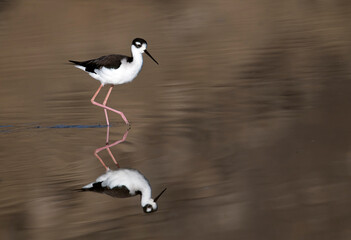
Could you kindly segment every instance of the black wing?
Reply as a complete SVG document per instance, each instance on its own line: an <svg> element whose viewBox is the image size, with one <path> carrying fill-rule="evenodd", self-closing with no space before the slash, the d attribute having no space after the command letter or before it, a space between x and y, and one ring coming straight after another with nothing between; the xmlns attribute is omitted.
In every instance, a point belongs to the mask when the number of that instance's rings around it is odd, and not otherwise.
<svg viewBox="0 0 351 240"><path fill-rule="evenodd" d="M83 191L92 191L96 192L103 193L103 192L105 188L106 187L102 187L102 182L96 182L95 184L94 182L91 188L82 188L78 190Z"/></svg>
<svg viewBox="0 0 351 240"><path fill-rule="evenodd" d="M130 197L135 195L131 195L129 190L126 186L122 185L124 186L118 186L112 189L110 189L106 188L104 192L102 192L113 197L121 198L125 198Z"/></svg>
<svg viewBox="0 0 351 240"><path fill-rule="evenodd" d="M89 72L94 73L96 69L101 69L102 67L118 69L120 67L122 59L126 59L128 61L126 62L131 62L134 58L122 55L112 54L114 55L109 55L100 57L96 59L89 60L80 62L79 61L69 60L71 62L77 65L85 67L85 71Z"/></svg>
<svg viewBox="0 0 351 240"><path fill-rule="evenodd" d="M110 189L106 187L102 187L102 182L95 182L92 187L87 189L80 189L83 191L91 191L95 192L102 193L109 195L113 197L121 198L125 198L130 197L135 195L131 195L129 189L125 186L119 186L115 187L112 189ZM135 193L138 194L140 194L140 192Z"/></svg>

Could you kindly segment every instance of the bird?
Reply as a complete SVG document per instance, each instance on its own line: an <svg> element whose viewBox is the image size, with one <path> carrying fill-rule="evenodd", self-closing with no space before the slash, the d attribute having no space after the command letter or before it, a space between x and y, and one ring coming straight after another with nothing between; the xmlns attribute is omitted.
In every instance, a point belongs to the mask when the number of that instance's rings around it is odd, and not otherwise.
<svg viewBox="0 0 351 240"><path fill-rule="evenodd" d="M142 54L145 53L156 63L159 64L146 49L147 47L147 43L144 39L140 38L136 38L132 41L131 48L131 57L123 55L115 54L108 55L93 59L85 61L81 61L69 60L69 62L73 63L76 67L86 72L93 78L100 81L101 85L91 99L91 103L104 109L107 125L109 125L109 120L107 110L114 112L120 115L126 124L130 125L128 121L123 112L117 110L110 107L106 106L108 99L114 86L130 82L137 76L141 69L143 64L143 58ZM95 101L96 96L98 95L101 89L105 84L109 84L113 85L110 87L102 104Z"/></svg>
<svg viewBox="0 0 351 240"><path fill-rule="evenodd" d="M102 175L97 178L96 181L88 184L77 190L84 191L91 191L99 193L103 193L109 195L113 197L122 198L126 198L138 195L141 195L141 205L145 213L151 213L157 211L158 209L157 201L167 188L163 189L163 190L154 200L151 196L151 187L149 181L145 177L145 176L135 169L124 168L120 168L116 170L108 170Z"/></svg>

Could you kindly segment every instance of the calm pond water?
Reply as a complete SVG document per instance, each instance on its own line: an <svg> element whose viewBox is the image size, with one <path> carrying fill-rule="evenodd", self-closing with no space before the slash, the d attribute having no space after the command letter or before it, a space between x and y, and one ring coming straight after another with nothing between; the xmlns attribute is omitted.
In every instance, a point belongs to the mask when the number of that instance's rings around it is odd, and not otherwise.
<svg viewBox="0 0 351 240"><path fill-rule="evenodd" d="M351 67L350 29L351 9L350 1L257 1L42 1L38 0L18 1L0 1L0 239L270 239L351 239ZM83 193L74 191L104 173L104 168L94 156L94 150L104 146L107 130L103 111L89 102L100 83L67 63L68 59L85 60L111 53L130 54L130 43L136 36L148 40L148 49L160 66L145 56L143 70L132 83L114 87L108 105L124 112L132 126L125 141L110 148L121 167L139 169L150 181L154 195L167 188L159 203L159 211L149 215L143 214L139 197L119 199L96 193ZM111 113L110 143L120 140L128 128L120 117ZM106 150L99 153L109 167L115 168ZM101 101L108 90L106 86L97 100Z"/></svg>

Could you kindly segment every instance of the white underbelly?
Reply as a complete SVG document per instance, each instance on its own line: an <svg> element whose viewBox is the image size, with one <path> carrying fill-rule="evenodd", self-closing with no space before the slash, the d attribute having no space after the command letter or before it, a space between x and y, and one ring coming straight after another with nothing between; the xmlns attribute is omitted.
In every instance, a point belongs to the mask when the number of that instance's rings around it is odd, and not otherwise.
<svg viewBox="0 0 351 240"><path fill-rule="evenodd" d="M131 81L137 76L141 69L142 65L142 63L140 64L124 63L117 69L102 67L102 68L98 70L95 70L95 73L89 73L91 77L92 77L98 80L103 84L111 84L116 85L126 83Z"/></svg>

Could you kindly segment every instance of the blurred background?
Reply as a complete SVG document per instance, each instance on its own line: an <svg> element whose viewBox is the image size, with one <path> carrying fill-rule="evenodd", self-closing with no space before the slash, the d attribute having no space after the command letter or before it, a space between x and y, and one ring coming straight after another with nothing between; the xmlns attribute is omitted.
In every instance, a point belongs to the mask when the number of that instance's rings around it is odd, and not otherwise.
<svg viewBox="0 0 351 240"><path fill-rule="evenodd" d="M351 2L346 0L266 0L170 1L12 0L0 0L0 239L270 239L319 239L351 239L351 84L350 80ZM105 119L102 109L92 105L90 100L100 83L67 63L68 59L85 60L113 53L129 55L131 42L136 36L148 40L148 50L161 65L156 64L145 56L143 69L134 82L114 87L109 102L109 106L123 111L132 124L127 140L111 149L121 166L138 169L149 179L155 195L165 188L169 188L159 202L159 211L149 216L142 212L139 198L119 199L100 194L72 191L96 179L105 170L93 154L96 148L104 146L106 134ZM110 142L120 140L127 128L118 115L110 114L112 124ZM100 153L106 164L114 168L106 152ZM106 86L97 100L102 101L107 91Z"/></svg>

